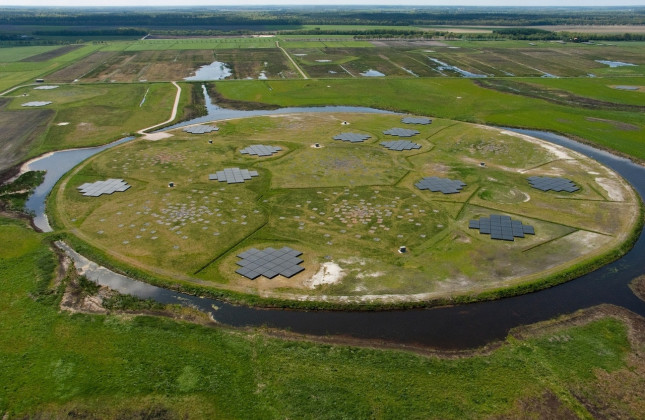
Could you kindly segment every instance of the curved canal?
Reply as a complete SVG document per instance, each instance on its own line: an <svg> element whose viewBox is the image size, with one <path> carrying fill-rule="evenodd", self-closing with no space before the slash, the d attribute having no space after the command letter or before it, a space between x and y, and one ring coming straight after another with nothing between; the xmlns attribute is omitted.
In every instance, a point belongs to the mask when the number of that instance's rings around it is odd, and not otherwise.
<svg viewBox="0 0 645 420"><path fill-rule="evenodd" d="M645 317L645 303L636 297L628 286L631 280L645 273L642 257L645 253L645 236L642 232L632 250L620 259L595 271L563 284L534 293L493 301L438 308L373 312L345 311L315 311L266 309L232 305L222 301L188 295L157 287L114 273L89 261L69 248L65 249L90 279L115 290L142 298L151 298L163 303L176 303L192 306L210 314L218 322L236 327L263 326L305 334L324 336L342 336L445 349L462 349L478 347L505 337L511 328L545 320L603 303L619 305ZM641 197L645 197L645 168L628 160L557 135L541 131L511 129L515 131L564 146L593 158L616 171L629 181ZM30 202L37 219L44 218L44 200L55 183L65 172L93 154L130 138L102 147L54 153L29 165L30 169L48 170L47 187L41 186ZM180 125L248 116L287 113L286 109L271 111L232 111L213 108L207 117ZM292 108L289 112L385 112L380 110L346 107L327 107L322 108ZM49 171L58 173L56 180Z"/></svg>

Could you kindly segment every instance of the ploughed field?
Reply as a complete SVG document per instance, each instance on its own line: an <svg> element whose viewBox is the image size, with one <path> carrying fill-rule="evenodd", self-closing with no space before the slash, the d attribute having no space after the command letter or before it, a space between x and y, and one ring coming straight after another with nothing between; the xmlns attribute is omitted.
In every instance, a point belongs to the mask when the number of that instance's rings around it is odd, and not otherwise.
<svg viewBox="0 0 645 420"><path fill-rule="evenodd" d="M543 279L590 263L615 250L629 238L641 210L633 190L615 172L579 154L538 140L497 129L436 118L430 125L405 125L401 115L347 114L302 114L232 120L218 123L219 131L194 135L179 129L171 131L174 136L155 142L139 140L110 149L87 161L64 179L51 207L56 225L101 251L119 267L131 266L163 281L196 285L272 297L339 301L385 301L424 300L474 293ZM287 246L300 252L304 270L289 278L283 276L248 278L238 274L241 253L251 249L280 248ZM534 228L535 235L527 234L512 241L492 239L490 235L468 227L470 222L492 214L508 216ZM112 178L122 179L131 186L126 191L95 197L81 195L78 186ZM527 177L566 177L580 188L574 192L541 191L530 186ZM447 194L418 189L415 184L425 177L449 178L466 184L459 193ZM227 168L247 169L258 174L242 183L227 184L208 177ZM278 146L281 150L271 156L261 157L240 153L250 145ZM387 150L380 142L408 139L421 148L401 151ZM363 142L347 142L333 139L337 134L350 132L371 137ZM417 130L417 135L401 139L382 132L396 127ZM400 253L399 246L406 246L408 252Z"/></svg>

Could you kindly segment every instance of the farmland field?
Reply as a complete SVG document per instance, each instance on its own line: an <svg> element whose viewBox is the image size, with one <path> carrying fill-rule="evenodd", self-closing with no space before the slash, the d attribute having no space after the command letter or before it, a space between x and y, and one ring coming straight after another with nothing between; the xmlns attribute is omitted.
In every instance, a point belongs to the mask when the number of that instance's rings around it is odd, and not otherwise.
<svg viewBox="0 0 645 420"><path fill-rule="evenodd" d="M18 136L32 136L33 130L39 127L38 119L34 115L48 115L49 126L40 129L37 139L22 145L19 160L39 155L48 151L104 144L128 135L141 128L166 120L170 112L176 89L169 84L116 85L63 85L51 90L37 90L32 86L22 88L13 92L14 97L0 114L5 118L13 118L12 126L21 132ZM51 101L52 104L36 109L26 109L20 105L29 101Z"/></svg>
<svg viewBox="0 0 645 420"><path fill-rule="evenodd" d="M645 129L645 117L642 112L587 109L575 106L551 104L545 101L478 87L472 80L460 78L381 78L376 82L363 78L359 79L274 81L259 83L244 81L231 82L223 81L217 83L217 88L226 98L273 104L281 106L305 106L346 105L365 106L486 124L543 129L575 137L644 161L645 151L643 144ZM628 99L641 92L618 91ZM522 81L543 80L514 78ZM554 79L553 86L559 81Z"/></svg>
<svg viewBox="0 0 645 420"><path fill-rule="evenodd" d="M637 220L639 209L634 193L614 173L588 159L503 132L439 119L429 126L413 127L422 133L412 138L422 149L405 152L389 152L378 143L392 138L381 132L400 124L400 116L340 115L306 115L235 120L221 123L216 135L191 135L177 129L172 138L154 143L136 142L113 149L82 166L65 184L56 201L58 224L122 262L161 278L254 294L285 297L326 295L326 299L369 296L386 300L399 295L433 298L472 293L548 277L569 267L589 262L624 243ZM304 272L291 278L249 280L236 273L237 254L253 247L261 248L291 246L304 252ZM511 242L495 241L468 228L469 220L494 214L507 214L535 227L538 234ZM527 176L565 175L582 189L569 197L568 193L545 193L528 187ZM109 178L125 178L133 187L128 191L98 198L82 196L76 189L79 185ZM417 190L414 183L429 175L462 180L467 186L459 194L449 195ZM255 168L260 176L241 184L227 185L208 180L208 175L229 167ZM240 155L240 149L253 144L271 144L283 148L275 157L263 158ZM330 139L346 129L339 122L348 120L351 131L372 136L363 144L346 143ZM332 269L343 274L319 284L318 275ZM396 253L401 244L410 248L407 255ZM323 148L310 147L317 141ZM521 266L511 263L521 258Z"/></svg>

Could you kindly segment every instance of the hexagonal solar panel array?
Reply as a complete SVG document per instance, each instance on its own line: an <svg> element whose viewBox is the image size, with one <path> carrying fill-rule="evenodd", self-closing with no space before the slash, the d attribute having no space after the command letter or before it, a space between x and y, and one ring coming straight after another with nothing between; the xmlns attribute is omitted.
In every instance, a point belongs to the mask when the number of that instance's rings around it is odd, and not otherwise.
<svg viewBox="0 0 645 420"><path fill-rule="evenodd" d="M445 194L459 193L466 184L459 180L453 180L445 178L433 177L425 177L414 185L421 190L429 190L433 192L441 192Z"/></svg>
<svg viewBox="0 0 645 420"><path fill-rule="evenodd" d="M397 141L393 141L383 142L379 143L390 150L395 151L399 151L416 149L420 149L421 145L405 140L399 140Z"/></svg>
<svg viewBox="0 0 645 420"><path fill-rule="evenodd" d="M208 133L219 130L219 128L217 127L205 125L198 125L194 126L190 126L183 129L184 132L187 132L193 134L203 134Z"/></svg>
<svg viewBox="0 0 645 420"><path fill-rule="evenodd" d="M27 107L38 107L48 105L52 103L51 101L34 101L30 102L24 103L20 106Z"/></svg>
<svg viewBox="0 0 645 420"><path fill-rule="evenodd" d="M432 121L430 118L420 117L406 117L401 120L402 123L409 124L414 124L427 125L432 123Z"/></svg>
<svg viewBox="0 0 645 420"><path fill-rule="evenodd" d="M571 192L579 191L579 187L571 180L565 178L551 177L543 177L534 176L527 178L529 182L532 187L543 191L547 191L552 190L558 192L562 191Z"/></svg>
<svg viewBox="0 0 645 420"><path fill-rule="evenodd" d="M242 183L246 181L251 179L251 177L258 177L258 171L250 171L246 169L232 168L226 168L225 170L219 171L215 174L209 174L209 180L216 180L220 182L224 182L225 181L229 184L238 183Z"/></svg>
<svg viewBox="0 0 645 420"><path fill-rule="evenodd" d="M333 137L334 140L338 140L350 142L354 143L361 142L362 142L370 138L371 138L371 136L364 134L358 133L346 132L337 135Z"/></svg>
<svg viewBox="0 0 645 420"><path fill-rule="evenodd" d="M515 237L523 238L525 234L529 234L533 235L536 233L532 225L523 225L521 221L513 220L508 216L492 214L488 218L482 217L477 220L469 220L469 229L479 229L481 234L490 234L492 239L500 240L513 241Z"/></svg>
<svg viewBox="0 0 645 420"><path fill-rule="evenodd" d="M254 248L248 250L236 256L243 259L236 263L242 267L235 272L252 280L261 275L271 279L279 275L289 278L305 269L299 265L304 261L298 257L303 253L286 246L280 249L275 249L271 247L261 250Z"/></svg>
<svg viewBox="0 0 645 420"><path fill-rule="evenodd" d="M282 150L282 148L277 146L259 145L253 145L243 149L239 151L243 154L262 156L270 156Z"/></svg>
<svg viewBox="0 0 645 420"><path fill-rule="evenodd" d="M115 192L121 192L125 191L131 187L124 180L120 179L109 179L104 181L99 181L92 183L85 183L78 187L79 191L85 196L97 197L103 194L111 194Z"/></svg>
<svg viewBox="0 0 645 420"><path fill-rule="evenodd" d="M387 130L383 131L383 134L401 137L411 137L415 135L419 134L419 131L415 130L400 128L394 128Z"/></svg>

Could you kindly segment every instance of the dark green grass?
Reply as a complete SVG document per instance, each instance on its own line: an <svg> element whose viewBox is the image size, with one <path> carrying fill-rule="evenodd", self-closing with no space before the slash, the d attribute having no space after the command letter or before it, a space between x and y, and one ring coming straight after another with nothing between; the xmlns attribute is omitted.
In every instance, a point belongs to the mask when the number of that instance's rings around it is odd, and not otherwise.
<svg viewBox="0 0 645 420"><path fill-rule="evenodd" d="M625 367L629 346L624 325L610 318L519 342L513 340L490 355L447 360L398 352L284 341L254 333L205 327L145 316L123 318L118 316L72 315L57 310L59 294L48 289L55 260L38 235L16 222L0 219L0 237L4 243L10 239L13 246L0 249L0 313L4 322L0 334L0 412L13 417L48 415L59 418L74 413L100 418L131 417L141 413L164 413L170 417L188 415L212 418L478 418L512 411L516 400L535 397L547 391L555 392L563 403L580 415L589 415L572 394L573 387L593 386L596 369L612 372Z"/></svg>

